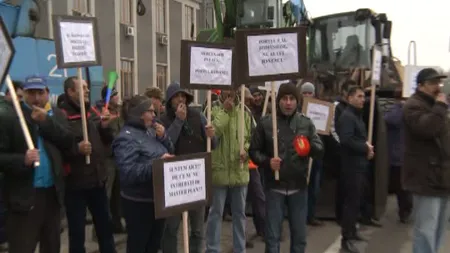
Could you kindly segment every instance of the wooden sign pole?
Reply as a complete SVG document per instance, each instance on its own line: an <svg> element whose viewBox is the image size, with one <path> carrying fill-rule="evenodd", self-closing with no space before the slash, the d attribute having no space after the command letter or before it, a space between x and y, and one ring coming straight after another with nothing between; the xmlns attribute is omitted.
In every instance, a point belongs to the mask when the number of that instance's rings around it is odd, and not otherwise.
<svg viewBox="0 0 450 253"><path fill-rule="evenodd" d="M278 130L277 125L277 116L276 105L275 88L275 83L273 80L271 83L271 94L272 100L271 105L272 111L271 116L272 114L272 120L273 138L274 158L278 158L278 138L277 134ZM275 171L275 180L279 181L279 171Z"/></svg>
<svg viewBox="0 0 450 253"><path fill-rule="evenodd" d="M266 115L267 111L268 104L269 100L270 94L268 90L266 90L265 98L263 106L262 117L264 117ZM274 100L273 97L272 100Z"/></svg>
<svg viewBox="0 0 450 253"><path fill-rule="evenodd" d="M11 79L9 75L8 76L7 74L5 79L8 90L11 95L13 104L19 119L20 125L23 132L28 149L31 150L35 149L35 147L25 120L21 106L16 93ZM40 164L38 161L34 162L34 167L38 167Z"/></svg>
<svg viewBox="0 0 450 253"><path fill-rule="evenodd" d="M188 213L187 211L183 211L182 213L183 229L183 235L184 249L184 253L189 253L189 241L188 224Z"/></svg>
<svg viewBox="0 0 450 253"><path fill-rule="evenodd" d="M207 124L210 125L211 125L211 116L212 98L212 92L209 88L209 90L207 90ZM211 152L211 138L209 137L207 137L207 152Z"/></svg>
<svg viewBox="0 0 450 253"><path fill-rule="evenodd" d="M80 105L81 113L82 124L83 138L85 142L88 142L88 134L87 125L86 112L84 94L84 89L82 81L83 81L82 72L82 68L77 68L79 85L79 101ZM86 164L90 164L90 157L88 154L86 157Z"/></svg>
<svg viewBox="0 0 450 253"><path fill-rule="evenodd" d="M239 123L240 121L239 128L240 148L240 153L241 153L245 152L244 147L244 142L245 142L244 138L245 132L244 134L245 126L245 85L241 85L240 91L241 91L240 111L240 118ZM244 169L244 162L241 162L240 167L241 165L241 169Z"/></svg>
<svg viewBox="0 0 450 253"><path fill-rule="evenodd" d="M373 141L374 117L375 105L375 97L376 87L373 83L371 86L370 105L369 119L368 134L368 141L371 145Z"/></svg>

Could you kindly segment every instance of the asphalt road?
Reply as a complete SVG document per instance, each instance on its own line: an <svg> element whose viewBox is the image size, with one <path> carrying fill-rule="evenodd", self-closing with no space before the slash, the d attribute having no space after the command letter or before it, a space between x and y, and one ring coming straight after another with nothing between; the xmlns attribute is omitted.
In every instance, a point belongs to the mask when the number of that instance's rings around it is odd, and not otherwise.
<svg viewBox="0 0 450 253"><path fill-rule="evenodd" d="M389 198L386 215L382 218L383 228L379 228L361 227L361 231L366 237L370 239L368 243L362 243L358 245L362 253L411 253L411 226L398 223L396 212L396 202L394 198ZM339 228L334 222L327 222L325 226L314 228L310 227L308 231L308 244L307 253L338 253L340 245ZM231 253L232 238L231 229L231 222L224 222L223 226L222 243L222 253ZM97 252L97 244L89 239L91 238L90 225L86 230L87 241L86 246L89 253ZM258 239L254 239L254 248L247 249L247 253L264 253L264 243ZM289 231L287 222L284 226L284 231L286 239L282 242L282 249L281 253L289 252ZM118 235L116 239L118 253L125 253L125 246L126 238L122 235ZM445 245L440 252L450 252L450 231L448 231L445 242ZM65 231L62 236L63 244L61 253L67 253L67 235ZM250 239L255 233L254 227L249 217L248 222L248 234ZM182 242L180 239L179 246L179 252L182 253Z"/></svg>

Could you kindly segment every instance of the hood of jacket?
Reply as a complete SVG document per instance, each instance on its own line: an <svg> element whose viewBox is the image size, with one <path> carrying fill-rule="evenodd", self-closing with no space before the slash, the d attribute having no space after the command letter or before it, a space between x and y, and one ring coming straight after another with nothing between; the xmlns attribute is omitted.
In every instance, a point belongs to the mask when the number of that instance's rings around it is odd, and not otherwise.
<svg viewBox="0 0 450 253"><path fill-rule="evenodd" d="M172 105L171 100L177 93L181 93L185 94L186 98L186 104L187 106L194 101L194 97L192 94L185 90L181 88L179 83L177 82L172 82L168 87L166 93L166 102L165 107L166 105L166 111L174 113L174 108L172 108L171 103Z"/></svg>

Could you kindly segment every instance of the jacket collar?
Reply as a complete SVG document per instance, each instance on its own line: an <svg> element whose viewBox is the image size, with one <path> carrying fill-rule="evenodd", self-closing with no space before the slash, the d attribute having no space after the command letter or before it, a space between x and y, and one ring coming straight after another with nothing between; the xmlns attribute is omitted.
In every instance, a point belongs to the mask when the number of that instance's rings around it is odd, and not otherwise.
<svg viewBox="0 0 450 253"><path fill-rule="evenodd" d="M431 96L421 91L417 90L416 90L415 94L413 96L417 97L419 99L424 101L430 105L433 105L435 103L435 99Z"/></svg>

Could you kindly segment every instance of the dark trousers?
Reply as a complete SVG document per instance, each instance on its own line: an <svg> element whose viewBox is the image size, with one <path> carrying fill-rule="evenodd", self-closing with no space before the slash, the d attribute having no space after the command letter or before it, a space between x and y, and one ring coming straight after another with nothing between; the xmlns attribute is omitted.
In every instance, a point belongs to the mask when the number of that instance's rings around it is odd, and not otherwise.
<svg viewBox="0 0 450 253"><path fill-rule="evenodd" d="M336 221L339 223L341 223L342 219L342 214L344 206L345 192L345 184L346 184L344 176L343 177L342 172L337 179L336 189L335 194L335 211Z"/></svg>
<svg viewBox="0 0 450 253"><path fill-rule="evenodd" d="M308 213L307 217L309 221L315 218L315 212L317 200L318 196L319 196L321 184L322 168L322 161L318 160L313 160L308 188Z"/></svg>
<svg viewBox="0 0 450 253"><path fill-rule="evenodd" d="M368 170L365 174L365 178L366 178L363 185L363 189L361 199L361 213L360 215L361 219L365 221L369 221L374 218L374 198L375 194L374 175L371 165Z"/></svg>
<svg viewBox="0 0 450 253"><path fill-rule="evenodd" d="M4 204L3 195L3 178L0 174L0 244L2 244L6 242L6 212Z"/></svg>
<svg viewBox="0 0 450 253"><path fill-rule="evenodd" d="M119 226L121 223L122 214L121 210L121 206L120 185L120 179L118 174L118 170L116 170L116 174L112 188L110 199L110 206L109 204L111 215L112 221L114 226Z"/></svg>
<svg viewBox="0 0 450 253"><path fill-rule="evenodd" d="M206 208L202 207L196 210L188 210L188 216L190 224L189 249L189 253L201 253L203 249L204 233L204 223L205 209ZM162 243L162 249L163 253L178 253L178 234L181 221L181 214L176 216L170 217L165 220L165 226Z"/></svg>
<svg viewBox="0 0 450 253"><path fill-rule="evenodd" d="M39 251L43 253L60 253L60 206L57 200L57 196L55 188L43 188L36 189L35 198L35 206L29 211L23 212L7 211L6 229L9 253L30 253L34 252L38 242L39 244Z"/></svg>
<svg viewBox="0 0 450 253"><path fill-rule="evenodd" d="M293 194L287 195L268 189L266 192L266 215L267 219L266 222L265 253L280 253L281 248L280 245L282 229L282 226L284 219L285 208L287 207L288 218L290 231L290 253L305 253L306 248L307 226L306 222L307 212L307 191L299 191Z"/></svg>
<svg viewBox="0 0 450 253"><path fill-rule="evenodd" d="M350 239L355 235L356 231L356 223L357 223L361 208L361 202L364 195L364 191L366 187L366 182L367 180L366 173L357 171L350 171L345 172L342 179L345 180L345 194L343 206L342 219L341 225L342 229L342 236L344 240Z"/></svg>
<svg viewBox="0 0 450 253"><path fill-rule="evenodd" d="M256 231L259 236L264 236L265 228L265 196L261 181L261 177L259 173L258 169L250 169L250 180L248 186L248 193L251 203L252 207L253 221Z"/></svg>
<svg viewBox="0 0 450 253"><path fill-rule="evenodd" d="M401 181L401 167L399 166L391 166L390 171L391 179L390 181L392 190L396 194L398 207L398 213L400 218L408 218L411 213L413 205L413 201L412 194L409 192L403 189Z"/></svg>
<svg viewBox="0 0 450 253"><path fill-rule="evenodd" d="M127 240L127 253L157 253L160 246L161 241L164 228L164 220L162 219L155 220L154 204L149 202L136 202L122 197L122 207L123 213L126 223L126 227L128 235Z"/></svg>
<svg viewBox="0 0 450 253"><path fill-rule="evenodd" d="M103 187L96 187L96 188L77 190L66 190L66 196L65 200L66 208L66 215L68 223L69 245L69 253L85 253L85 236L86 214L86 208L88 208L92 216L93 222L99 245L100 253L115 253L115 247L108 205L108 200L105 188Z"/></svg>

